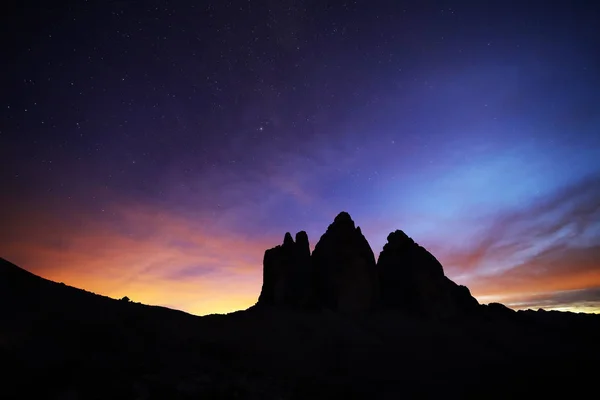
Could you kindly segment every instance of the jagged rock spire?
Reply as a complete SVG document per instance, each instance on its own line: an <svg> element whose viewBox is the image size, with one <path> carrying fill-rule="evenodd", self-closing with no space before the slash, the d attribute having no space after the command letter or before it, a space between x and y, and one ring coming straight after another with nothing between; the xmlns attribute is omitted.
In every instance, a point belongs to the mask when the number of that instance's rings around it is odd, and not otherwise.
<svg viewBox="0 0 600 400"><path fill-rule="evenodd" d="M369 243L347 212L340 212L321 237L311 256L308 237L305 231L298 232L294 240L289 232L285 234L283 244L266 251L264 256L263 285L257 305L279 306L297 308L326 308L346 313L362 313L378 309L395 309L414 314L445 317L475 312L480 305L466 287L457 285L444 275L443 267L433 255L400 230L390 233L377 263Z"/></svg>
<svg viewBox="0 0 600 400"><path fill-rule="evenodd" d="M296 243L292 238L291 234L287 232L284 237L283 244L267 250L264 255L263 264L263 284L258 303L260 305L302 307L308 304L312 295L311 288L310 248L306 232L302 231L296 234Z"/></svg>
<svg viewBox="0 0 600 400"><path fill-rule="evenodd" d="M315 272L316 290L316 295L319 302L323 307L346 312L363 312L373 309L377 301L378 293L378 280L373 251L365 238L348 213L340 212L316 245L312 257L313 268Z"/></svg>

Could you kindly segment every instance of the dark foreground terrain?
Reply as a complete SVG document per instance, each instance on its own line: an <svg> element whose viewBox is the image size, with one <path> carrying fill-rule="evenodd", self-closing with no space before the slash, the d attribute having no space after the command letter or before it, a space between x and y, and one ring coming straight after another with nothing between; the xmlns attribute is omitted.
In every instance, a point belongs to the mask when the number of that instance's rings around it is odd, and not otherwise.
<svg viewBox="0 0 600 400"><path fill-rule="evenodd" d="M600 368L600 316L540 311L513 312L498 305L481 307L486 310L475 317L439 320L410 317L397 312L378 312L360 317L325 311L293 311L261 307L226 315L198 317L177 311L111 299L43 279L1 259L0 266L0 352L1 372L0 398L38 398L77 399L146 399L239 398L262 399L339 398L500 398L557 395L596 397Z"/></svg>

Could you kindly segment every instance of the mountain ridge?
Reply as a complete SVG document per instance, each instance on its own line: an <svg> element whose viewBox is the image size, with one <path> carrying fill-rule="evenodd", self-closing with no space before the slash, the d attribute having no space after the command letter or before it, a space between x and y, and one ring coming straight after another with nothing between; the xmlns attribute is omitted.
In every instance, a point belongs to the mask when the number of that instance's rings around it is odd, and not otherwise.
<svg viewBox="0 0 600 400"><path fill-rule="evenodd" d="M317 242L311 255L308 238L304 230L295 235L302 238L302 243L295 243L290 233L286 231L282 245L266 250L263 263L263 284L257 306L281 306L310 309L315 308L327 308L349 313L368 312L384 309L399 309L410 313L446 317L477 312L478 302L471 294L467 287L456 284L445 275L441 263L426 249L400 230L390 233L384 246L377 259L366 238L347 212L340 212Z"/></svg>
<svg viewBox="0 0 600 400"><path fill-rule="evenodd" d="M263 271L266 277L257 304L247 309L224 315L194 316L185 312L106 297L41 278L0 258L0 367L4 372L0 393L1 399L19 399L33 396L55 399L182 399L201 398L242 399L419 398L521 398L562 393L586 395L594 386L600 370L600 316L552 311L514 311L501 304L459 303L473 296L444 276L442 264L400 230L392 232L377 261L360 229L344 215L321 238L311 256L307 233L286 234L282 244L265 252ZM305 273L316 266L324 267L322 274ZM462 312L474 307L475 312Z"/></svg>

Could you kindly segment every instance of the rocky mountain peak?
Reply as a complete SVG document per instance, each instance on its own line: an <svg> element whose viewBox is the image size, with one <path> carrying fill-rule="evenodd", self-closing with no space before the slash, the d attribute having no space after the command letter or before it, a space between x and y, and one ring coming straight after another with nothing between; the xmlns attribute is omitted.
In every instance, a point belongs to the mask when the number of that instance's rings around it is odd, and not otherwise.
<svg viewBox="0 0 600 400"><path fill-rule="evenodd" d="M435 257L401 230L391 231L377 262L368 241L347 212L341 212L334 219L315 246L311 255L308 237L305 231L298 232L294 240L289 232L285 234L283 244L265 252L263 286L258 305L265 305L307 308L311 307L326 308L345 313L363 313L383 309L395 309L420 315L441 316L452 316L472 312L478 307L478 302L471 295L468 288L456 284L444 275L443 267Z"/></svg>

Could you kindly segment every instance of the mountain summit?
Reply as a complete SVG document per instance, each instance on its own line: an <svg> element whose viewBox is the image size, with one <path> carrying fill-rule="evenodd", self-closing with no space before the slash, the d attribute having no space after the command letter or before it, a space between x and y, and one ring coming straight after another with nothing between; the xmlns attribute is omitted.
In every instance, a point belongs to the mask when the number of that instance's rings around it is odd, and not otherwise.
<svg viewBox="0 0 600 400"><path fill-rule="evenodd" d="M473 313L479 308L479 304L467 287L458 285L444 275L443 267L433 255L400 230L390 233L386 244L377 261L366 238L347 212L340 212L318 242L310 255L308 237L305 231L297 233L295 243L290 233L286 233L282 244L265 252L263 270L263 285L257 306L272 306L302 308L324 308L346 313L362 313L386 309L400 310L412 314L441 317L449 317Z"/></svg>

